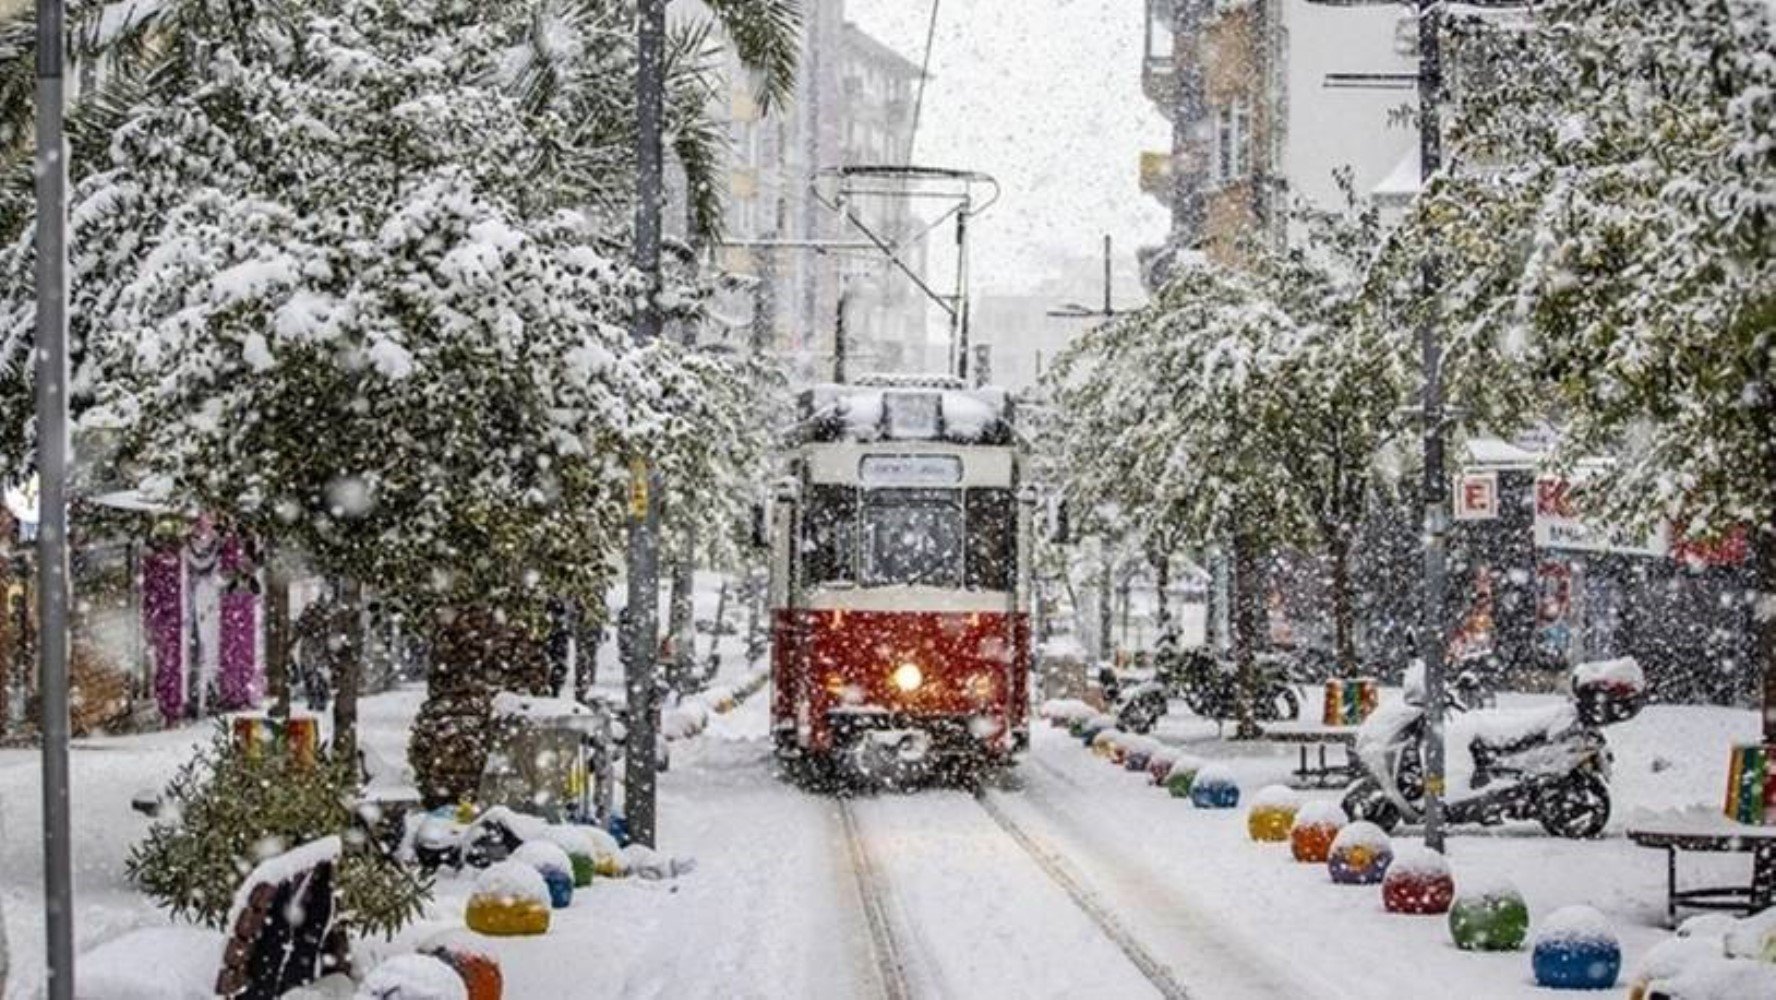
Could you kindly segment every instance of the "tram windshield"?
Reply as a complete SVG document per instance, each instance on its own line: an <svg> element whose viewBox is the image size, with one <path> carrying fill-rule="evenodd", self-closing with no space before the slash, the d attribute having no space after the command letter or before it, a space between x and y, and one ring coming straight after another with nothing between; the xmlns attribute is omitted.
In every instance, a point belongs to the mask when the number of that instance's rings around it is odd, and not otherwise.
<svg viewBox="0 0 1776 1000"><path fill-rule="evenodd" d="M919 586L1003 591L1011 589L1015 572L1014 496L1009 489L859 489L851 486L817 485L809 490L803 523L802 556L807 581L812 585Z"/></svg>
<svg viewBox="0 0 1776 1000"><path fill-rule="evenodd" d="M865 492L862 516L862 583L867 586L914 585L956 588L962 585L964 554L964 513L959 490L874 490Z"/></svg>

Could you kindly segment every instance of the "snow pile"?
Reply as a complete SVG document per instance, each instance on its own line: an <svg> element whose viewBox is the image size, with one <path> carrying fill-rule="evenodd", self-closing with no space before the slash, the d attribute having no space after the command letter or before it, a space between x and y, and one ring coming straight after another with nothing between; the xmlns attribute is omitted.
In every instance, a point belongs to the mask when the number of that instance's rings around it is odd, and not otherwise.
<svg viewBox="0 0 1776 1000"><path fill-rule="evenodd" d="M530 865L514 860L508 860L491 865L476 878L474 893L475 897L498 901L503 904L528 903L547 909L551 904L548 887L541 873Z"/></svg>
<svg viewBox="0 0 1776 1000"><path fill-rule="evenodd" d="M528 865L540 872L554 871L571 875L573 871L572 863L566 851L548 839L546 831L544 838L526 841L512 853L511 860Z"/></svg>
<svg viewBox="0 0 1776 1000"><path fill-rule="evenodd" d="M1317 799L1307 803L1297 811L1294 825L1298 827L1322 827L1343 828L1348 822L1348 817L1337 801L1326 799Z"/></svg>
<svg viewBox="0 0 1776 1000"><path fill-rule="evenodd" d="M1729 957L1761 960L1767 962L1776 962L1776 908L1772 908L1736 921L1724 936L1725 952Z"/></svg>
<svg viewBox="0 0 1776 1000"><path fill-rule="evenodd" d="M674 878L694 871L696 866L694 859L667 856L643 845L633 844L622 850L621 854L626 873L645 880L660 880Z"/></svg>
<svg viewBox="0 0 1776 1000"><path fill-rule="evenodd" d="M1617 659L1582 663L1573 668L1572 679L1575 688L1600 685L1640 691L1646 688L1646 680L1644 670L1632 656Z"/></svg>
<svg viewBox="0 0 1776 1000"><path fill-rule="evenodd" d="M495 719L557 724L568 721L586 725L594 724L600 721L600 715L592 709L570 699L535 696L502 691L493 698L491 713Z"/></svg>
<svg viewBox="0 0 1776 1000"><path fill-rule="evenodd" d="M517 812L506 806L496 806L487 810L471 824L465 835L465 842L475 842L481 830L493 827L502 827L522 842L543 837L550 824L542 818Z"/></svg>
<svg viewBox="0 0 1776 1000"><path fill-rule="evenodd" d="M1037 652L1039 662L1054 660L1082 663L1088 660L1088 654L1084 647L1075 636L1067 634L1053 636L1038 645Z"/></svg>
<svg viewBox="0 0 1776 1000"><path fill-rule="evenodd" d="M710 711L701 701L694 699L686 699L679 704L663 712L661 716L660 731L667 740L681 740L699 735L707 728Z"/></svg>
<svg viewBox="0 0 1776 1000"><path fill-rule="evenodd" d="M1194 787L1205 788L1235 786L1237 782L1232 770L1224 765L1216 763L1203 766L1196 771Z"/></svg>
<svg viewBox="0 0 1776 1000"><path fill-rule="evenodd" d="M395 957L381 964L368 975L358 992L356 1000L468 1000L467 988L460 976L445 962L427 955L408 954Z"/></svg>
<svg viewBox="0 0 1776 1000"><path fill-rule="evenodd" d="M593 837L589 833L588 828L567 824L552 824L542 833L542 841L554 846L569 856L576 855L587 857L596 857L599 853Z"/></svg>
<svg viewBox="0 0 1776 1000"><path fill-rule="evenodd" d="M223 936L212 931L188 928L166 927L135 930L78 957L78 996L86 1000L213 1000L224 947ZM148 968L153 970L153 975L143 975Z"/></svg>
<svg viewBox="0 0 1776 1000"><path fill-rule="evenodd" d="M1374 852L1391 851L1391 840L1386 832L1375 824L1367 821L1357 821L1345 825L1334 840L1332 849L1334 853L1349 849L1364 848Z"/></svg>
<svg viewBox="0 0 1776 1000"><path fill-rule="evenodd" d="M1075 699L1051 699L1043 703L1038 710L1039 717L1059 723L1068 723L1078 720L1084 720L1096 714L1096 709L1081 700Z"/></svg>
<svg viewBox="0 0 1776 1000"><path fill-rule="evenodd" d="M1394 848L1394 857L1388 869L1388 878L1440 879L1450 876L1450 867L1447 860L1442 854L1416 843L1404 843Z"/></svg>
<svg viewBox="0 0 1776 1000"><path fill-rule="evenodd" d="M1268 808L1295 811L1300 807L1300 794L1285 785L1273 785L1263 787L1252 799L1251 807L1255 809Z"/></svg>
<svg viewBox="0 0 1776 1000"><path fill-rule="evenodd" d="M1562 908L1545 917L1536 931L1535 942L1538 947L1545 945L1616 944L1617 937L1608 919L1594 907L1583 905L1574 905Z"/></svg>

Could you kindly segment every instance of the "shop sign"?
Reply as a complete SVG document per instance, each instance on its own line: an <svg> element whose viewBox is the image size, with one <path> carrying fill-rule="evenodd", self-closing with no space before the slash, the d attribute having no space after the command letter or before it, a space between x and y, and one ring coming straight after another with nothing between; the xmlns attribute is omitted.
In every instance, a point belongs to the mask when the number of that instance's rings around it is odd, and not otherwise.
<svg viewBox="0 0 1776 1000"><path fill-rule="evenodd" d="M1667 532L1662 528L1645 535L1634 533L1616 525L1602 525L1582 519L1577 514L1571 499L1571 483L1556 477L1543 477L1536 482L1534 525L1534 543L1539 548L1663 557L1668 551Z"/></svg>
<svg viewBox="0 0 1776 1000"><path fill-rule="evenodd" d="M1458 521L1472 521L1495 520L1499 515L1499 491L1498 476L1496 472L1463 473L1457 477L1454 490L1454 519Z"/></svg>

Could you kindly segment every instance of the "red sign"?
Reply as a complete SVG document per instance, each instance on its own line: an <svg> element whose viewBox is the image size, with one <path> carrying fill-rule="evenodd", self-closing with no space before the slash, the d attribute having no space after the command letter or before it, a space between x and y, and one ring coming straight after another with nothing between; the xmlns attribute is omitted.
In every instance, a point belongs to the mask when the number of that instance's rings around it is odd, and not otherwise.
<svg viewBox="0 0 1776 1000"><path fill-rule="evenodd" d="M1456 482L1454 518L1459 521L1490 520L1498 518L1498 478L1496 472L1464 473Z"/></svg>

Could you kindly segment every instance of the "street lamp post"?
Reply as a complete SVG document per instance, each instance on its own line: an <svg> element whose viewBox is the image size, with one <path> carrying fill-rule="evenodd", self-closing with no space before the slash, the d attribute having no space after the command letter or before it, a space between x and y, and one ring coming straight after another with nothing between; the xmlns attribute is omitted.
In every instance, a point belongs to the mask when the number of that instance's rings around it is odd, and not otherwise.
<svg viewBox="0 0 1776 1000"><path fill-rule="evenodd" d="M1423 667L1426 725L1421 752L1424 769L1425 819L1424 841L1428 847L1442 852L1445 839L1444 803L1445 785L1446 645L1444 614L1446 583L1446 539L1449 520L1444 425L1448 415L1444 399L1442 344L1434 317L1427 312L1419 327L1423 387L1421 416L1423 440L1423 600L1419 647ZM1418 66L1415 78L1419 104L1420 177L1424 184L1441 168L1442 153L1440 128L1443 81L1441 34L1444 0L1409 0L1416 8L1418 20ZM1435 257L1427 257L1420 265L1421 290L1428 311L1441 281ZM1498 9L1521 8L1524 0L1469 0L1470 6ZM1309 0L1325 6L1367 6L1394 0ZM1364 74L1365 81L1385 79Z"/></svg>
<svg viewBox="0 0 1776 1000"><path fill-rule="evenodd" d="M629 660L625 665L627 717L624 799L625 819L630 840L650 847L655 844L657 663L658 649L658 553L660 530L660 478L656 464L639 457L633 462L627 562L628 592L626 626L629 630ZM658 339L664 326L660 309L662 220L664 194L662 122L664 117L666 0L640 0L638 16L637 83L637 204L634 262L645 283L645 294L636 315L633 338L644 346Z"/></svg>
<svg viewBox="0 0 1776 1000"><path fill-rule="evenodd" d="M36 389L39 498L38 552L43 823L47 989L48 1000L71 1000L74 991L73 916L70 833L68 623L69 601L67 491L69 448L66 206L67 172L64 113L65 13L63 0L37 0L36 66L38 81L36 171L37 220L36 265Z"/></svg>

